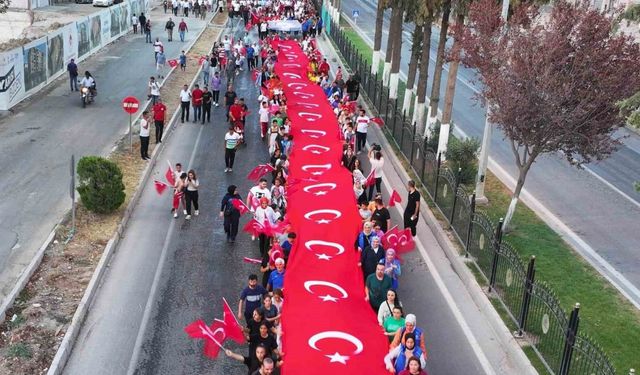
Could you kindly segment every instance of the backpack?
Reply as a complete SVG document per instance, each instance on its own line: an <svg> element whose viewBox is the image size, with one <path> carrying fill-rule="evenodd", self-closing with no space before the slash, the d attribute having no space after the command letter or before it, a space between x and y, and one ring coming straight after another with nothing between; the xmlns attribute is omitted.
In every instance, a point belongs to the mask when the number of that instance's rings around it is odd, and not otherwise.
<svg viewBox="0 0 640 375"><path fill-rule="evenodd" d="M227 201L227 204L225 205L224 214L225 217L228 217L237 212L239 211L234 207L233 202L233 200L237 198L231 198Z"/></svg>

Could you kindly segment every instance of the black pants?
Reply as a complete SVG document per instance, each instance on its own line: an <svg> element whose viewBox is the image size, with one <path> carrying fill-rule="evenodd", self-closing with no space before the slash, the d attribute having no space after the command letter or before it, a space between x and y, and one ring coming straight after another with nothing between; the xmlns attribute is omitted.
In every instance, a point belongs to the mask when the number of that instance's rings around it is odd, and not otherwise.
<svg viewBox="0 0 640 375"><path fill-rule="evenodd" d="M186 205L187 215L191 215L191 209L192 203L195 210L198 211L199 208L198 203L198 190L194 191L186 190L185 193L186 201Z"/></svg>
<svg viewBox="0 0 640 375"><path fill-rule="evenodd" d="M233 168L233 164L234 164L236 150L235 149L231 149L225 148L225 164L226 168Z"/></svg>
<svg viewBox="0 0 640 375"><path fill-rule="evenodd" d="M185 113L186 115L186 121L190 121L189 120L190 102L181 102L181 122L184 123L185 119Z"/></svg>
<svg viewBox="0 0 640 375"><path fill-rule="evenodd" d="M417 216L415 220L411 220L412 213L405 212L403 216L404 222L404 228L410 228L411 230L412 236L416 236L416 228L418 220Z"/></svg>
<svg viewBox="0 0 640 375"><path fill-rule="evenodd" d="M236 216L233 215L229 216L225 216L224 219L224 230L227 236L227 239L235 240L236 237L238 232L239 222L239 216Z"/></svg>
<svg viewBox="0 0 640 375"><path fill-rule="evenodd" d="M202 124L206 123L205 122L205 116L207 122L210 122L211 109L211 105L210 104L208 105L203 105L202 108Z"/></svg>
<svg viewBox="0 0 640 375"><path fill-rule="evenodd" d="M133 28L134 34L137 34L137 26L139 25L135 24L134 23Z"/></svg>
<svg viewBox="0 0 640 375"><path fill-rule="evenodd" d="M232 104L226 104L226 118L228 122L229 120L229 113L231 105Z"/></svg>
<svg viewBox="0 0 640 375"><path fill-rule="evenodd" d="M219 91L214 90L213 92L212 90L212 101L216 103L217 105L219 102Z"/></svg>
<svg viewBox="0 0 640 375"><path fill-rule="evenodd" d="M150 137L148 136L140 136L141 149L140 147L141 157L144 159L149 158L148 154L149 140Z"/></svg>
<svg viewBox="0 0 640 375"><path fill-rule="evenodd" d="M369 201L373 200L373 195L374 185L375 185L376 191L376 193L381 193L381 184L382 178L378 177L379 178L375 178L375 183L376 184L370 186L369 189Z"/></svg>
<svg viewBox="0 0 640 375"><path fill-rule="evenodd" d="M164 122L161 120L155 120L156 140L156 144L159 143L161 143L163 132Z"/></svg>
<svg viewBox="0 0 640 375"><path fill-rule="evenodd" d="M356 151L360 151L362 149L366 147L367 133L363 133L359 132L356 131Z"/></svg>
<svg viewBox="0 0 640 375"><path fill-rule="evenodd" d="M263 234L259 234L259 243L260 255L263 257L268 253L270 245L270 239L267 235Z"/></svg>

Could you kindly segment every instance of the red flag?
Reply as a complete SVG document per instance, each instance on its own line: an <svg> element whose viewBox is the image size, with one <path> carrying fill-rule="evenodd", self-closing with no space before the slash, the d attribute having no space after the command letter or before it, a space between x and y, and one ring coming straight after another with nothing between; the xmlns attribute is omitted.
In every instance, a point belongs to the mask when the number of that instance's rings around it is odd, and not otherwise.
<svg viewBox="0 0 640 375"><path fill-rule="evenodd" d="M245 343L245 337L242 327L235 317L231 308L225 298L223 296L223 320L225 328L226 337L234 341L239 344Z"/></svg>
<svg viewBox="0 0 640 375"><path fill-rule="evenodd" d="M207 56L200 56L199 61L199 65L202 65L203 63L207 58Z"/></svg>
<svg viewBox="0 0 640 375"><path fill-rule="evenodd" d="M365 183L364 182L364 187L366 187L373 186L375 183L374 170L371 170L371 171L367 177Z"/></svg>
<svg viewBox="0 0 640 375"><path fill-rule="evenodd" d="M397 238L397 243L395 249L398 254L412 251L415 247L415 243L410 228L407 228L400 232Z"/></svg>
<svg viewBox="0 0 640 375"><path fill-rule="evenodd" d="M380 117L374 117L370 119L372 123L373 122L375 123L379 126L382 127L384 124L384 120Z"/></svg>
<svg viewBox="0 0 640 375"><path fill-rule="evenodd" d="M254 82L255 81L257 80L259 75L260 75L260 71L258 69L254 69L252 72L252 77Z"/></svg>
<svg viewBox="0 0 640 375"><path fill-rule="evenodd" d="M231 199L231 202L234 207L240 212L240 215L243 215L245 213L250 211L248 207L239 199Z"/></svg>
<svg viewBox="0 0 640 375"><path fill-rule="evenodd" d="M383 248L388 249L386 248L391 248L395 249L395 245L397 244L398 231L398 227L399 226L395 225L384 234L381 239L381 243L383 247Z"/></svg>
<svg viewBox="0 0 640 375"><path fill-rule="evenodd" d="M157 180L154 180L154 186L158 194L158 195L162 195L167 188L169 186L165 183Z"/></svg>
<svg viewBox="0 0 640 375"><path fill-rule="evenodd" d="M269 164L261 164L256 167L248 174L247 178L250 180L257 180L261 178L264 175L274 170L273 166Z"/></svg>
<svg viewBox="0 0 640 375"><path fill-rule="evenodd" d="M168 168L165 174L165 177L169 185L174 186L176 184L174 172L170 164L169 164Z"/></svg>
<svg viewBox="0 0 640 375"><path fill-rule="evenodd" d="M177 66L178 65L178 61L175 59L171 59L167 61L170 67L173 68Z"/></svg>
<svg viewBox="0 0 640 375"><path fill-rule="evenodd" d="M399 194L396 190L393 190L391 196L389 200L388 206L391 207L395 206L396 203L401 203L402 201L402 200Z"/></svg>
<svg viewBox="0 0 640 375"><path fill-rule="evenodd" d="M248 33L249 32L253 26L252 22L250 21L246 23L245 29Z"/></svg>
<svg viewBox="0 0 640 375"><path fill-rule="evenodd" d="M243 231L244 231L254 236L257 236L265 231L265 227L254 218L247 222L245 226L243 227Z"/></svg>
<svg viewBox="0 0 640 375"><path fill-rule="evenodd" d="M259 259L251 258L247 257L243 257L243 261L247 263L254 264L260 264L263 262Z"/></svg>
<svg viewBox="0 0 640 375"><path fill-rule="evenodd" d="M189 325L183 330L192 338L205 340L204 353L207 357L216 358L219 352L222 347L222 343L226 337L225 324L215 320L210 327L205 324L203 320L197 320Z"/></svg>

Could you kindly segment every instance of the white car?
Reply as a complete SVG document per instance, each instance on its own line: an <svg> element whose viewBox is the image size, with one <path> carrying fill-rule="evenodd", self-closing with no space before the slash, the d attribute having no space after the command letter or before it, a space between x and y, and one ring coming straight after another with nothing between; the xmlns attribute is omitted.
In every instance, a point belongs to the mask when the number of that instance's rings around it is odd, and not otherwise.
<svg viewBox="0 0 640 375"><path fill-rule="evenodd" d="M99 6L108 7L114 4L114 0L93 0L92 4L95 8L95 6Z"/></svg>

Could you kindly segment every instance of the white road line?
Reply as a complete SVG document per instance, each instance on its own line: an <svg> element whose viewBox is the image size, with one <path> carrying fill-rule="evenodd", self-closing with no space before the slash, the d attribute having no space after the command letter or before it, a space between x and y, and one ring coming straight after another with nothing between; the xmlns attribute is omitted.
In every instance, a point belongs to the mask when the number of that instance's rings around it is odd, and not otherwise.
<svg viewBox="0 0 640 375"><path fill-rule="evenodd" d="M128 366L127 375L133 375L136 369L139 360L141 349L148 324L156 297L168 251L169 245L174 234L174 230L177 220L173 219L168 229L164 242L161 254L146 305L144 311L140 326L134 346L134 350ZM188 165L193 165L203 131L205 127L200 127Z"/></svg>
<svg viewBox="0 0 640 375"><path fill-rule="evenodd" d="M602 177L590 168L588 166L584 166L584 170L591 174L592 175L610 188L628 200L632 203L639 208L640 208L640 202L639 202L627 194L622 191L611 183Z"/></svg>

